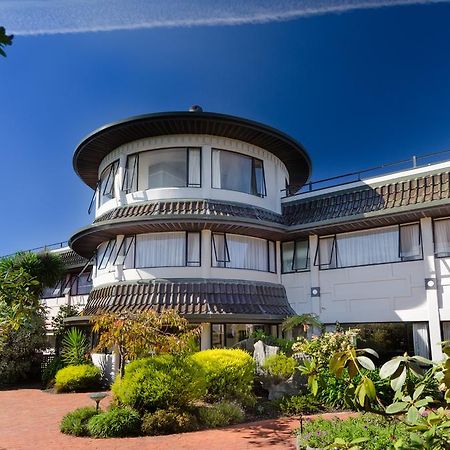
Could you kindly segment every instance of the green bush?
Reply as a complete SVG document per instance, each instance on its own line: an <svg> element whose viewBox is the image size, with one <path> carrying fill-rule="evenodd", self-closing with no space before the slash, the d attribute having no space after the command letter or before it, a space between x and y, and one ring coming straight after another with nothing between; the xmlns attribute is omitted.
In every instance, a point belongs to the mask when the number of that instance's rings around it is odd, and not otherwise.
<svg viewBox="0 0 450 450"><path fill-rule="evenodd" d="M242 422L245 416L242 408L238 404L228 401L222 401L216 404L200 406L198 410L198 414L201 425L210 428L221 427Z"/></svg>
<svg viewBox="0 0 450 450"><path fill-rule="evenodd" d="M159 435L172 434L193 431L197 430L199 427L197 419L194 415L186 411L181 411L173 409L167 410L158 410L153 413L148 413L143 416L141 429L144 435Z"/></svg>
<svg viewBox="0 0 450 450"><path fill-rule="evenodd" d="M140 434L141 420L138 412L130 408L115 408L105 412L101 413L92 417L89 421L87 426L89 433L92 437L101 438L121 437L136 436Z"/></svg>
<svg viewBox="0 0 450 450"><path fill-rule="evenodd" d="M335 419L330 420L318 419L303 422L303 434L298 434L298 449L303 450L309 447L316 448L333 448L333 444L336 438L342 439L348 443L355 439L362 438L368 439L361 446L366 450L384 450L392 448L395 442L402 439L404 447L408 448L409 442L407 426L402 423L388 420L369 414L360 417L343 420ZM347 447L339 446L339 448L351 448Z"/></svg>
<svg viewBox="0 0 450 450"><path fill-rule="evenodd" d="M282 414L288 416L292 415L307 414L313 414L322 411L323 409L321 405L314 396L310 395L299 395L295 396L286 396L277 401L279 410Z"/></svg>
<svg viewBox="0 0 450 450"><path fill-rule="evenodd" d="M77 436L88 436L89 432L87 426L88 421L94 416L98 414L95 407L82 407L70 412L64 416L60 424L60 430L62 433Z"/></svg>
<svg viewBox="0 0 450 450"><path fill-rule="evenodd" d="M71 329L67 331L63 338L62 343L63 350L62 353L62 358L66 365L81 365L87 362L88 345L86 337L84 332L76 328L72 327Z"/></svg>
<svg viewBox="0 0 450 450"><path fill-rule="evenodd" d="M207 386L207 399L210 401L219 401L223 399L235 400L245 405L249 405L254 404L255 398L252 391L253 387L255 366L253 358L245 351L238 349L212 349L199 352L192 355L191 359L202 367L205 375Z"/></svg>
<svg viewBox="0 0 450 450"><path fill-rule="evenodd" d="M55 379L55 387L58 392L82 392L99 388L101 381L101 370L95 366L86 364L84 365L79 365L69 366L59 370L56 374Z"/></svg>
<svg viewBox="0 0 450 450"><path fill-rule="evenodd" d="M294 373L295 369L297 366L297 362L293 357L289 357L282 353L269 356L264 362L262 368L267 374L269 376L280 382L289 379Z"/></svg>
<svg viewBox="0 0 450 450"><path fill-rule="evenodd" d="M61 369L65 367L65 365L61 357L55 356L42 371L41 377L43 386L46 387L51 385L54 381L57 372Z"/></svg>
<svg viewBox="0 0 450 450"><path fill-rule="evenodd" d="M153 412L159 409L166 409L172 407L180 408L195 400L202 399L207 391L201 366L191 359L173 356L165 354L137 360L126 366L124 377L116 379L112 389L118 403L132 407L140 411Z"/></svg>

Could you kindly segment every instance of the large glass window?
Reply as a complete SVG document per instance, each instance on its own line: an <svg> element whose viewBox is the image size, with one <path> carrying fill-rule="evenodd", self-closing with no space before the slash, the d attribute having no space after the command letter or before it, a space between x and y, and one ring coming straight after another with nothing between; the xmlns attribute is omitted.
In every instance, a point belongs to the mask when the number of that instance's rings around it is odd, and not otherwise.
<svg viewBox="0 0 450 450"><path fill-rule="evenodd" d="M318 256L318 264L321 269L327 269L377 264L393 262L417 260L422 258L421 234L419 224L411 224L367 230L324 237L319 239Z"/></svg>
<svg viewBox="0 0 450 450"><path fill-rule="evenodd" d="M235 347L240 342L253 336L253 333L258 332L265 335L271 335L270 325L264 324L230 324L211 324L211 342L212 348Z"/></svg>
<svg viewBox="0 0 450 450"><path fill-rule="evenodd" d="M115 161L104 169L100 176L98 187L99 202L99 206L103 205L106 201L113 199L115 196L115 177L118 170L119 161Z"/></svg>
<svg viewBox="0 0 450 450"><path fill-rule="evenodd" d="M160 267L195 266L200 266L200 233L172 232L170 233L153 233L136 236L136 240L135 259L137 268Z"/></svg>
<svg viewBox="0 0 450 450"><path fill-rule="evenodd" d="M212 238L212 267L218 267L235 268L261 271L276 272L275 257L275 246L273 242L263 239L240 235L232 234L213 233Z"/></svg>
<svg viewBox="0 0 450 450"><path fill-rule="evenodd" d="M41 297L44 298L53 298L62 297L64 296L63 289L65 281L63 280L57 282L54 286L45 288L44 289Z"/></svg>
<svg viewBox="0 0 450 450"><path fill-rule="evenodd" d="M294 241L282 242L281 246L282 254L282 273L290 273L309 269L309 244L308 240L303 240Z"/></svg>
<svg viewBox="0 0 450 450"><path fill-rule="evenodd" d="M71 280L71 295L85 295L89 294L92 289L92 278L90 272L84 272L80 275L76 275L76 279Z"/></svg>
<svg viewBox="0 0 450 450"><path fill-rule="evenodd" d="M124 189L128 192L140 189L149 189L175 187L201 187L201 148L166 148L139 153L138 155L128 155L126 175L124 177ZM139 180L133 175L139 172Z"/></svg>
<svg viewBox="0 0 450 450"><path fill-rule="evenodd" d="M264 172L263 161L252 157L229 151L223 150L213 149L212 154L212 187L222 189L232 190L251 194L263 197L266 195L266 190Z"/></svg>
<svg viewBox="0 0 450 450"><path fill-rule="evenodd" d="M443 219L439 220L434 220L434 235L435 255L438 257L446 257L450 256L450 219Z"/></svg>

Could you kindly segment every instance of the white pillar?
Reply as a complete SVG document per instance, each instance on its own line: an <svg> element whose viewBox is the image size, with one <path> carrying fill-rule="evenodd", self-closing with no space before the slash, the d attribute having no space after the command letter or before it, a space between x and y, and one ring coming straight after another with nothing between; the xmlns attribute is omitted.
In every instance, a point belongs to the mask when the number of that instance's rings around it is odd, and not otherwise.
<svg viewBox="0 0 450 450"><path fill-rule="evenodd" d="M115 177L114 184L116 196L117 206L123 206L126 202L126 193L122 190L123 186L123 182L126 169L127 155L121 153L119 160L119 166Z"/></svg>
<svg viewBox="0 0 450 450"><path fill-rule="evenodd" d="M211 324L209 323L202 323L201 325L202 329L201 334L201 350L206 350L211 348Z"/></svg>
<svg viewBox="0 0 450 450"><path fill-rule="evenodd" d="M314 288L319 288L319 295L313 297L311 292L309 294L311 302L311 313L315 314L320 317L322 310L321 306L320 287L320 278L319 267L314 264L315 257L319 240L317 235L309 235L309 256L310 274L311 290Z"/></svg>
<svg viewBox="0 0 450 450"><path fill-rule="evenodd" d="M124 235L117 235L116 238L116 251L118 251L120 247L121 249L119 254L123 256L125 253L125 244L122 245L123 242L125 237ZM123 264L116 264L115 267L115 280L120 281L124 281Z"/></svg>
<svg viewBox="0 0 450 450"><path fill-rule="evenodd" d="M440 322L438 296L438 283L435 265L432 219L427 217L420 220L422 234L423 252L424 284L428 313L428 318L430 341L431 356L434 361L440 361L443 357L442 351L440 343L442 340ZM425 279L430 279L434 280L434 288L425 288Z"/></svg>
<svg viewBox="0 0 450 450"><path fill-rule="evenodd" d="M211 240L212 234L210 230L202 230L201 233L201 275L203 279L211 278Z"/></svg>

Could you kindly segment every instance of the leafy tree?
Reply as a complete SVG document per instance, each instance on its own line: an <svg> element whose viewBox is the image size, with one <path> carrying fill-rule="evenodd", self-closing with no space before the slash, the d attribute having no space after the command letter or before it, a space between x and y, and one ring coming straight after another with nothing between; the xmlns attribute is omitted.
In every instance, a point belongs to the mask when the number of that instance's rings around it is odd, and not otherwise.
<svg viewBox="0 0 450 450"><path fill-rule="evenodd" d="M176 354L188 351L192 348L192 342L201 333L201 327L192 328L187 320L183 318L174 310L166 310L161 313L151 310L142 312L104 313L92 318L93 331L99 334L99 340L96 350L111 348L118 352L119 358L119 369L122 377L124 373L125 361L148 356L153 354L166 353Z"/></svg>
<svg viewBox="0 0 450 450"><path fill-rule="evenodd" d="M60 351L61 343L66 329L64 321L65 318L70 317L77 316L79 313L79 307L72 305L62 305L59 309L58 313L52 320L52 328L54 333L55 339L55 353L58 355Z"/></svg>
<svg viewBox="0 0 450 450"><path fill-rule="evenodd" d="M4 27L0 27L0 55L4 57L6 57L6 52L5 52L3 47L12 45L12 43L14 36L12 35L7 35Z"/></svg>
<svg viewBox="0 0 450 450"><path fill-rule="evenodd" d="M306 313L303 314L291 316L287 318L283 321L282 326L283 331L290 331L296 328L301 328L305 334L311 326L315 328L322 329L323 325L321 321L318 319L317 315L313 314Z"/></svg>

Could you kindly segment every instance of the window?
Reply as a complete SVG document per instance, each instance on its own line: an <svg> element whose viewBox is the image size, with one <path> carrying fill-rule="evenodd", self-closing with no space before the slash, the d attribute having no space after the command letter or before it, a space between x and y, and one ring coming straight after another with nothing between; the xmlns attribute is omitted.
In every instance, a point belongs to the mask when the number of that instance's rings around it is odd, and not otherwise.
<svg viewBox="0 0 450 450"><path fill-rule="evenodd" d="M128 155L124 173L124 177L122 185L122 189L125 193L136 192L138 189L138 172L139 158L139 154Z"/></svg>
<svg viewBox="0 0 450 450"><path fill-rule="evenodd" d="M321 269L328 269L378 264L394 262L417 260L422 258L421 233L418 223L354 232L319 238L318 255L318 264Z"/></svg>
<svg viewBox="0 0 450 450"><path fill-rule="evenodd" d="M240 235L230 234L213 233L212 238L212 267L218 267L235 268L261 271L276 272L275 242L263 239Z"/></svg>
<svg viewBox="0 0 450 450"><path fill-rule="evenodd" d="M212 188L224 189L242 192L262 197L266 196L266 190L263 161L252 157L229 151L223 150L213 149L212 154Z"/></svg>
<svg viewBox="0 0 450 450"><path fill-rule="evenodd" d="M130 185L133 178L133 155L129 155L127 165L129 169L129 174L126 178L127 182L124 186L129 189L128 193L139 189L149 189L175 187L201 187L201 148L168 148L148 151L140 153L136 167L136 171L140 173L139 181L136 179L134 186Z"/></svg>
<svg viewBox="0 0 450 450"><path fill-rule="evenodd" d="M63 290L64 280L62 280L57 282L54 286L48 288L44 288L41 298L52 298L63 297L64 295Z"/></svg>
<svg viewBox="0 0 450 450"><path fill-rule="evenodd" d="M442 219L434 221L434 243L435 249L434 249L436 257L446 257L450 256L450 219Z"/></svg>
<svg viewBox="0 0 450 450"><path fill-rule="evenodd" d="M98 186L99 198L99 206L100 206L107 202L115 197L115 176L118 170L119 162L120 161L116 161L111 164L107 166L101 174Z"/></svg>
<svg viewBox="0 0 450 450"><path fill-rule="evenodd" d="M309 244L308 240L297 240L295 241L281 242L282 258L282 273L290 273L309 269Z"/></svg>
<svg viewBox="0 0 450 450"><path fill-rule="evenodd" d="M139 235L136 236L136 268L162 267L193 266L200 266L200 233L172 232L170 233L155 233Z"/></svg>
<svg viewBox="0 0 450 450"><path fill-rule="evenodd" d="M106 272L110 272L114 270L114 262L117 255L116 247L116 239L101 243L98 247L97 250L96 264L97 274L100 272L104 273Z"/></svg>
<svg viewBox="0 0 450 450"><path fill-rule="evenodd" d="M78 295L85 295L89 294L92 289L92 280L90 272L84 272L80 275L76 276L75 280L71 279L71 296Z"/></svg>

